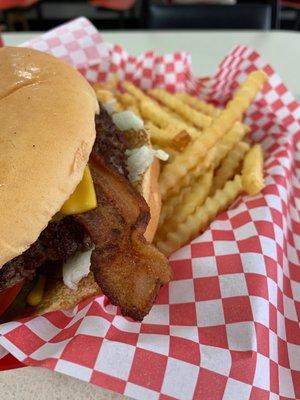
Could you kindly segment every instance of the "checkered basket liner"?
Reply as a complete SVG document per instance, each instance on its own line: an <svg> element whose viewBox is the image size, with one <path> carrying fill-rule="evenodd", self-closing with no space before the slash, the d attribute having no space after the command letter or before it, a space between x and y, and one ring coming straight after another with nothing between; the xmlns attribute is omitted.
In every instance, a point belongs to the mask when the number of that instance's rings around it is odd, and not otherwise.
<svg viewBox="0 0 300 400"><path fill-rule="evenodd" d="M0 366L10 365L12 356L25 365L42 366L127 395L137 399L250 400L300 399L300 393L300 192L300 107L273 69L253 50L241 46L237 47L225 58L211 78L199 79L191 75L191 57L185 53L175 53L162 56L149 51L138 57L132 57L120 46L103 43L96 29L83 17L25 44L51 53L65 59L77 68L91 81L106 80L113 74L131 80L142 88L163 87L172 90L187 90L219 105L224 105L238 85L250 71L261 68L269 75L269 80L248 111L246 118L252 129L252 137L264 146L266 183L263 193L251 198L244 196L233 205L230 210L221 214L201 236L170 257L175 279L167 286L163 287L152 310L141 324L122 317L104 296L84 301L74 309L66 312L57 312L0 325Z"/></svg>

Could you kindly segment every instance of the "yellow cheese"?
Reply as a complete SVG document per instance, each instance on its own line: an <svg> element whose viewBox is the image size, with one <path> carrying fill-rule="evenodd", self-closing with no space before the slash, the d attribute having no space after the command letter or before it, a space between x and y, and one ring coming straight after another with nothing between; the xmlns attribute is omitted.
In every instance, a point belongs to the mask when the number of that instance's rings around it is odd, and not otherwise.
<svg viewBox="0 0 300 400"><path fill-rule="evenodd" d="M43 297L46 279L45 276L40 276L37 283L36 284L31 291L27 297L27 303L32 306L36 306L41 302Z"/></svg>
<svg viewBox="0 0 300 400"><path fill-rule="evenodd" d="M66 215L70 215L82 213L89 211L97 207L97 200L92 178L90 171L88 166L86 166L82 179L69 199L65 202L60 211L60 214Z"/></svg>

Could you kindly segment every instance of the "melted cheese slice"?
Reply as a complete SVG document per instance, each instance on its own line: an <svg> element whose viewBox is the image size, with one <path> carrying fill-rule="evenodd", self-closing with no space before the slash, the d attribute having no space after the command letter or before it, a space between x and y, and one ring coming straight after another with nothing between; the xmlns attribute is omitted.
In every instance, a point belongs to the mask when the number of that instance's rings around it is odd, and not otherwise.
<svg viewBox="0 0 300 400"><path fill-rule="evenodd" d="M65 215L70 215L82 213L89 211L97 207L97 200L92 178L90 171L88 166L86 166L82 179L69 199L65 202L60 211L60 214Z"/></svg>

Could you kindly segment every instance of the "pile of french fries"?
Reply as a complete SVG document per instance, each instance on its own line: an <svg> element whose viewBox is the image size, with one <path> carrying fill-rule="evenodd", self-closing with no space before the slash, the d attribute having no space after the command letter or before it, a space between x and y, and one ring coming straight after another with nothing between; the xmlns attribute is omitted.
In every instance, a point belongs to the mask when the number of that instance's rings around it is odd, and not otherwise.
<svg viewBox="0 0 300 400"><path fill-rule="evenodd" d="M162 89L154 89L144 92L129 82L111 81L105 85L101 85L96 88L98 99L103 103L115 98L115 111L130 110L144 120L145 128L149 133L153 147L165 150L169 155L168 161L162 164L159 184L162 198L162 208L155 243L162 252L169 255L194 238L209 225L212 220L222 211L227 209L243 191L253 196L264 188L263 167L263 152L259 144L252 144L246 136L250 129L243 121L244 114L267 79L266 73L259 70L251 73L236 91L225 108L221 109L183 92L172 94Z"/></svg>

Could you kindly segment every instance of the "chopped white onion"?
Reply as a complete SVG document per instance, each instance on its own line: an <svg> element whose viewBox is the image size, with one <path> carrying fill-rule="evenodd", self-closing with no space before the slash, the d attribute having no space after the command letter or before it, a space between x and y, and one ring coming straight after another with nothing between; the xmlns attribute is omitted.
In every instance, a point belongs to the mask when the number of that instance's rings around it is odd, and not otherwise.
<svg viewBox="0 0 300 400"><path fill-rule="evenodd" d="M104 108L110 116L115 112L116 99L113 99L109 100L105 103L103 105Z"/></svg>
<svg viewBox="0 0 300 400"><path fill-rule="evenodd" d="M63 265L63 281L66 286L73 290L77 289L77 285L81 280L81 279L85 277L89 274L91 261L91 254L93 249L84 252L78 253L74 256L66 261Z"/></svg>
<svg viewBox="0 0 300 400"><path fill-rule="evenodd" d="M154 156L159 159L163 161L167 161L169 158L169 154L166 152L160 149L156 150L151 149Z"/></svg>
<svg viewBox="0 0 300 400"><path fill-rule="evenodd" d="M112 115L112 119L115 125L122 131L127 131L131 130L138 131L143 130L144 126L143 120L142 120L135 114L131 111L123 111L121 112L115 113Z"/></svg>
<svg viewBox="0 0 300 400"><path fill-rule="evenodd" d="M170 157L165 151L161 150L156 150L152 149L145 145L141 146L143 147L126 150L127 160L127 164L129 175L129 180L132 182L138 181L142 175L152 163L155 156L161 160L165 161Z"/></svg>

